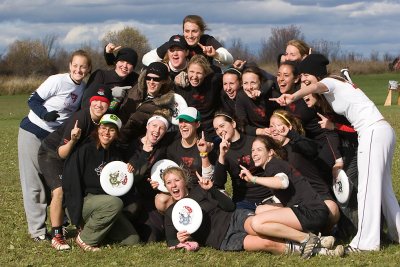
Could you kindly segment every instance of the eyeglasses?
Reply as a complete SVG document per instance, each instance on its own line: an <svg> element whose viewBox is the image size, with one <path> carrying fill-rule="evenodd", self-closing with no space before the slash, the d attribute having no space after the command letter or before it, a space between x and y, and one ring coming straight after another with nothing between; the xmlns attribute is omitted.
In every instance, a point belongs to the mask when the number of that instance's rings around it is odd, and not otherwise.
<svg viewBox="0 0 400 267"><path fill-rule="evenodd" d="M154 77L146 76L145 79L146 81L150 81L153 80L155 82L159 82L163 80L159 77Z"/></svg>

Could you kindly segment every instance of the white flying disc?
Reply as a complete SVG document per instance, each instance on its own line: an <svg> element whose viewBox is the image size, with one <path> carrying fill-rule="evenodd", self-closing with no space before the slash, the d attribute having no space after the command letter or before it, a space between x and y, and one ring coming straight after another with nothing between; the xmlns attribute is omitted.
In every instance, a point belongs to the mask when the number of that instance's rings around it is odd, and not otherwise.
<svg viewBox="0 0 400 267"><path fill-rule="evenodd" d="M167 188L165 186L164 182L162 178L162 174L163 172L166 168L174 166L174 167L178 167L178 164L171 160L165 159L157 161L152 167L151 170L151 180L157 181L159 184L160 185L156 188L159 190L166 193L168 192Z"/></svg>
<svg viewBox="0 0 400 267"><path fill-rule="evenodd" d="M184 108L188 107L186 100L180 95L176 93L174 93L174 97L175 103L174 103L172 119L172 124L177 125L179 124L179 120L177 118L180 113Z"/></svg>
<svg viewBox="0 0 400 267"><path fill-rule="evenodd" d="M105 166L102 170L100 176L100 182L101 186L106 193L113 196L121 196L127 193L132 187L134 178L133 173L127 172L127 164L121 161L112 161Z"/></svg>
<svg viewBox="0 0 400 267"><path fill-rule="evenodd" d="M350 195L350 187L349 180L346 174L343 170L340 170L338 175L336 179L336 183L333 185L333 189L336 199L342 204L346 203L349 199Z"/></svg>
<svg viewBox="0 0 400 267"><path fill-rule="evenodd" d="M182 231L186 230L189 234L196 232L202 223L203 215L200 205L194 200L190 198L183 198L177 202L173 208L172 213L172 220L173 224L177 231Z"/></svg>

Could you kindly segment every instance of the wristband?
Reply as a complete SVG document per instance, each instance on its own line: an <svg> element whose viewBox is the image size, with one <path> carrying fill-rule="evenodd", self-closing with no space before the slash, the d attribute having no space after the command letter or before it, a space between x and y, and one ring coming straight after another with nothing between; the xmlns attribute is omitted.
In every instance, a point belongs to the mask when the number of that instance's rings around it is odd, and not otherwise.
<svg viewBox="0 0 400 267"><path fill-rule="evenodd" d="M208 156L208 152L200 152L199 154L201 158L204 158Z"/></svg>
<svg viewBox="0 0 400 267"><path fill-rule="evenodd" d="M254 184L256 184L256 181L258 177L257 176L253 176L252 180L250 181Z"/></svg>

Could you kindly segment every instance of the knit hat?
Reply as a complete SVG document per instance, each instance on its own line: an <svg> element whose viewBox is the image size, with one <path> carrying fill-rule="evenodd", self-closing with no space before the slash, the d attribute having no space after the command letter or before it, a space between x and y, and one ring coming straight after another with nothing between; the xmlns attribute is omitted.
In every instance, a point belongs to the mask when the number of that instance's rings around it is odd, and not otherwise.
<svg viewBox="0 0 400 267"><path fill-rule="evenodd" d="M177 46L183 49L187 50L188 48L187 42L186 41L183 36L179 35L172 35L167 43L167 45L168 49L174 46Z"/></svg>
<svg viewBox="0 0 400 267"><path fill-rule="evenodd" d="M310 54L299 63L298 67L299 73L305 73L313 75L317 77L323 77L327 76L327 66L329 63L329 61L324 55L320 54Z"/></svg>
<svg viewBox="0 0 400 267"><path fill-rule="evenodd" d="M102 124L112 124L116 125L119 130L121 129L122 125L122 123L120 119L114 114L107 114L103 115L99 123Z"/></svg>
<svg viewBox="0 0 400 267"><path fill-rule="evenodd" d="M186 107L181 111L177 117L178 121L180 119L182 119L189 122L197 122L201 120L201 118L200 114L196 108L192 107Z"/></svg>
<svg viewBox="0 0 400 267"><path fill-rule="evenodd" d="M136 51L131 48L123 48L118 51L118 52L115 59L115 62L120 61L125 61L133 65L134 66L136 66L138 59L138 55Z"/></svg>
<svg viewBox="0 0 400 267"><path fill-rule="evenodd" d="M167 66L163 63L159 62L152 62L147 68L147 74L151 73L157 75L162 79L160 80L167 80L169 76L169 70Z"/></svg>
<svg viewBox="0 0 400 267"><path fill-rule="evenodd" d="M109 105L113 98L111 89L109 86L102 84L100 84L96 86L95 94L89 99L90 103L95 100L99 100L100 101L105 102Z"/></svg>

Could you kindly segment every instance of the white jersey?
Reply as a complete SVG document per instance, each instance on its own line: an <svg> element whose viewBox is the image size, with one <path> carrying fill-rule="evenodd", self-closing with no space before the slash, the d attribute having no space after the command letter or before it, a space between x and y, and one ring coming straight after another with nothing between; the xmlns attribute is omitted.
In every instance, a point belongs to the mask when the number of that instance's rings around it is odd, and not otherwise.
<svg viewBox="0 0 400 267"><path fill-rule="evenodd" d="M69 73L58 74L48 77L39 87L36 91L41 98L46 101L42 104L49 112L56 110L60 116L53 122L47 122L38 117L31 109L28 115L29 120L46 131L52 132L70 117L72 113L76 111L79 107L85 86L84 82L78 85L71 79Z"/></svg>
<svg viewBox="0 0 400 267"><path fill-rule="evenodd" d="M376 122L384 118L373 102L365 95L363 91L357 88L354 88L352 84L338 80L334 78L323 78L320 82L324 84L329 90L323 94L333 109L335 113L345 116L359 134L364 129Z"/></svg>

